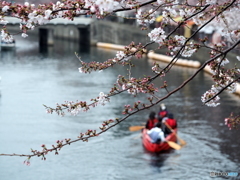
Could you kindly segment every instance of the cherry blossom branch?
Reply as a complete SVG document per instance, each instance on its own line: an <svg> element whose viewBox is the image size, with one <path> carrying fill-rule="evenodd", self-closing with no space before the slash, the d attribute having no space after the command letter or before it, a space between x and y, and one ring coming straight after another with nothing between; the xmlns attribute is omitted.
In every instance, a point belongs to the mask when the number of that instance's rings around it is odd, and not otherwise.
<svg viewBox="0 0 240 180"><path fill-rule="evenodd" d="M240 78L240 77L235 78L237 79L232 80L232 82L231 82L224 87L220 90L214 95L210 98L204 102L202 103L206 104L210 102L210 101L214 99L219 95L225 90L229 87L234 83L238 81Z"/></svg>
<svg viewBox="0 0 240 180"><path fill-rule="evenodd" d="M169 71L174 63L175 59L180 56L182 51L188 42L203 28L208 24L214 20L212 19L214 19L227 9L232 6L232 4L237 0L233 0L232 3L231 3L227 6L215 16L211 18L198 29L188 38L180 49L170 62L168 64L165 68L166 69ZM184 22L193 17L202 12L210 6L209 4L205 6L204 7L204 8L200 10L201 11L195 13L187 18L186 18L180 23L178 25L167 37L166 39L167 39L179 28L180 28L181 24L182 26Z"/></svg>
<svg viewBox="0 0 240 180"><path fill-rule="evenodd" d="M155 2L158 0L152 0L144 3L143 3L131 8L124 8L124 7L120 9L113 10L112 12L119 12L128 10L132 10L136 8L142 7Z"/></svg>
<svg viewBox="0 0 240 180"><path fill-rule="evenodd" d="M85 72L91 72L89 71L90 69L97 70L103 70L107 68L111 67L116 64L120 62L125 61L125 59L128 59L133 56L137 54L140 58L144 52L146 47L156 42L154 41L150 41L152 42L147 43L143 46L139 45L137 48L134 44L130 44L129 47L124 47L127 49L123 52L126 54L122 55L121 56L121 57L113 60L113 59L108 60L103 63L98 63L97 65L93 63L84 63L84 62L80 60L83 66L81 71ZM208 5L198 12L195 13L191 16L187 18L183 21L171 32L169 34L166 38L167 39L187 20L200 13L206 9L209 5ZM169 69L169 67L175 60L180 54L181 50L185 47L188 42L193 36L193 35L188 39L186 41L175 57L173 59L166 68L167 69ZM136 48L135 52L134 49L132 52L132 48ZM86 71L82 70L84 69L88 69ZM195 35L197 32L194 34Z"/></svg>
<svg viewBox="0 0 240 180"><path fill-rule="evenodd" d="M240 115L234 115L232 112L228 118L225 118L225 125L227 125L230 130L234 128L237 129L238 129L238 127L240 124Z"/></svg>

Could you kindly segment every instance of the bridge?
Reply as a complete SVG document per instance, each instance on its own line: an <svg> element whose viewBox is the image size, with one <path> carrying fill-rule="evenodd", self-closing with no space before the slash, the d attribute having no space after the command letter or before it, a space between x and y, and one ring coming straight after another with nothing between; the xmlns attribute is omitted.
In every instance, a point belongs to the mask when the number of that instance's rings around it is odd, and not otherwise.
<svg viewBox="0 0 240 180"><path fill-rule="evenodd" d="M26 33L31 34L35 34L39 36L39 41L40 45L48 46L54 44L54 38L66 39L76 41L80 43L81 45L88 46L91 44L92 36L93 31L91 29L91 25L94 21L94 19L90 18L81 17L77 17L73 21L66 19L59 18L55 19L54 19L43 25L36 27L34 31L30 30ZM5 17L5 20L8 21L8 25L7 25L9 30L19 31L19 25L21 21L20 19L12 17Z"/></svg>
<svg viewBox="0 0 240 180"><path fill-rule="evenodd" d="M103 20L96 20L92 18L79 17L72 21L65 19L56 19L52 20L46 24L37 27L32 31L30 30L26 33L32 36L38 36L39 38L40 47L43 48L54 44L54 39L64 39L74 41L79 44L80 50L85 50L85 48L89 48L91 44L95 44L97 42L102 42L123 45L129 45L132 41L144 44L150 39L146 35L146 31L139 31L139 29L136 25L123 22L123 23L117 21ZM16 33L20 31L19 26L20 20L16 18L8 17L5 20L9 21L8 28L10 32ZM153 44L148 46L149 49L156 49L158 44Z"/></svg>

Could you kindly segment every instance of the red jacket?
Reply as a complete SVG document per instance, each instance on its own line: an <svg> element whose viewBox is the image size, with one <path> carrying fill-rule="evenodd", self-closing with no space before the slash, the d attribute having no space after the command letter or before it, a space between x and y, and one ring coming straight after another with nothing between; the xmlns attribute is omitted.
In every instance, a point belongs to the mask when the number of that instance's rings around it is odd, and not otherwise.
<svg viewBox="0 0 240 180"><path fill-rule="evenodd" d="M164 110L162 112L161 110L158 114L158 116L162 118L167 116L168 115L168 111Z"/></svg>
<svg viewBox="0 0 240 180"><path fill-rule="evenodd" d="M146 124L146 128L150 130L151 129L158 123L158 119L154 118L156 119L149 119Z"/></svg>
<svg viewBox="0 0 240 180"><path fill-rule="evenodd" d="M177 127L177 123L175 119L171 119L169 117L166 121L167 124L173 129L175 129Z"/></svg>

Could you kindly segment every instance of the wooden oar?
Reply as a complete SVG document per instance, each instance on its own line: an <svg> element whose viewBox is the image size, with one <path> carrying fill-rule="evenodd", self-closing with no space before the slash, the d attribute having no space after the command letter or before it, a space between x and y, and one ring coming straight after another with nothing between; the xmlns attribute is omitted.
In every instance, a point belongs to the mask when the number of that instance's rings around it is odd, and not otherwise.
<svg viewBox="0 0 240 180"><path fill-rule="evenodd" d="M132 131L138 131L146 127L144 126L133 126L129 127L129 130Z"/></svg>
<svg viewBox="0 0 240 180"><path fill-rule="evenodd" d="M177 150L181 149L181 146L178 144L172 141L166 141L171 148L172 146L172 148Z"/></svg>
<svg viewBox="0 0 240 180"><path fill-rule="evenodd" d="M178 140L182 147L183 146L187 144L186 141L182 140L184 139L179 138L179 137L175 131L165 122L163 123L174 133Z"/></svg>

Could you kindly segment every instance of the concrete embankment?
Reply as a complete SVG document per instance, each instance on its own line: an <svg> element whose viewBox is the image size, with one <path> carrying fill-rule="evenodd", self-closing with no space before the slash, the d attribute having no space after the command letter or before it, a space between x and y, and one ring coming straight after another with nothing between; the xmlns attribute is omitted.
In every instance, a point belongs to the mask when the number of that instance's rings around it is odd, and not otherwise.
<svg viewBox="0 0 240 180"><path fill-rule="evenodd" d="M201 66L200 62L191 60L179 59L175 62L175 65L183 66L188 67L195 68L199 68ZM155 53L152 51L151 50L148 54L148 58L155 60L164 61L162 62L170 63L172 61L172 57L170 56L168 56L160 54Z"/></svg>
<svg viewBox="0 0 240 180"><path fill-rule="evenodd" d="M149 53L145 52L147 53L147 57L154 60L157 60L168 63L172 61L172 57L160 54L155 53L152 51L147 52ZM189 67L194 68L199 68L201 65L201 63L197 61L181 59L178 59L175 64L181 66ZM96 46L103 48L118 50L124 51L125 50L125 46L121 45L119 45L108 43L99 42L95 44L97 45Z"/></svg>
<svg viewBox="0 0 240 180"><path fill-rule="evenodd" d="M119 51L123 51L126 49L123 47L126 47L122 45L118 45L109 43L97 42L96 45L98 47L110 49L119 50Z"/></svg>

